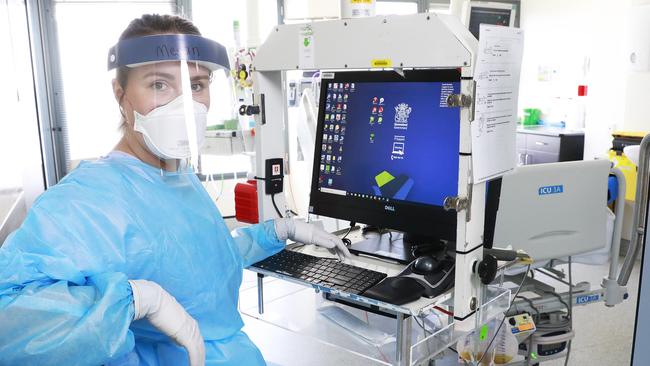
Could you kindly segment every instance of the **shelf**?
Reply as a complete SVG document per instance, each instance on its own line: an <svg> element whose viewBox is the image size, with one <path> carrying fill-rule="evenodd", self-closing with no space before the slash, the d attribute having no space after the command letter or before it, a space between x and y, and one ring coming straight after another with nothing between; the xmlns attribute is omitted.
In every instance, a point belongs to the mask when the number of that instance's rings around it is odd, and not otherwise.
<svg viewBox="0 0 650 366"><path fill-rule="evenodd" d="M437 299L422 299L429 302L422 306L398 306L367 301L371 299L334 292L284 279L273 278L264 280L264 313L259 315L258 308L257 286L247 286L240 291L240 311L244 314L289 331L338 348L346 352L350 352L366 359L373 365L398 365L400 356L397 344L398 338L403 337L402 357L405 361L403 365L426 365L428 361L456 343L459 338L467 333L456 330L453 318L435 308L440 307L447 311L452 309L453 297L451 292ZM504 288L488 287L484 297L490 300L481 307L478 318L484 323L503 313L508 307L510 300L510 290ZM398 322L389 316L373 313L374 310L383 310L399 317L404 316L403 333L398 335ZM361 309L340 304L325 298L327 293L358 304ZM333 316L346 319L348 326L343 326L330 319ZM369 307L366 311L363 306Z"/></svg>

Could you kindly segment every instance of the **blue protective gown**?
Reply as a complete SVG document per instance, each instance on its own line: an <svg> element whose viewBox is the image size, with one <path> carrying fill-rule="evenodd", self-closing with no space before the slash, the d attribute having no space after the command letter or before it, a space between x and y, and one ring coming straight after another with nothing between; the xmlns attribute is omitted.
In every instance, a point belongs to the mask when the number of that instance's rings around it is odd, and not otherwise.
<svg viewBox="0 0 650 366"><path fill-rule="evenodd" d="M232 237L218 210L195 175L161 176L159 170L123 153L112 153L107 157L92 163L84 162L55 186L49 189L35 202L22 226L8 238L0 249L0 365L188 365L187 353L144 320L132 322L134 312L133 299L128 279L144 279L156 282L172 295L199 324L205 343L207 365L265 365L259 351L241 330L243 323L237 308L238 294L243 268L281 250L285 244L277 239L272 221L240 229Z"/></svg>

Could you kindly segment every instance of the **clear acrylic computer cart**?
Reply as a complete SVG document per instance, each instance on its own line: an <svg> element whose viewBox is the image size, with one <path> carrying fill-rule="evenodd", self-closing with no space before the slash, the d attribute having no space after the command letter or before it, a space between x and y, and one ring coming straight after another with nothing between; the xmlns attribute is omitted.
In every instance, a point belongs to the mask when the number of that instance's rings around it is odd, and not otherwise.
<svg viewBox="0 0 650 366"><path fill-rule="evenodd" d="M427 365L450 346L455 347L457 341L468 333L455 329L453 315L453 289L433 299L421 298L414 302L399 306L310 284L300 282L295 279L255 268L250 269L258 273L257 281L241 287L240 296L240 311L246 315L319 342L343 349L367 360L369 365ZM510 304L511 291L507 288L487 285L482 291L483 295L476 320L476 335L479 328L495 317L500 319ZM400 267L371 259L365 258L353 265L383 271L393 276ZM312 251L317 250L307 245L300 250L310 254L323 255ZM345 321L330 319L344 315ZM350 315L357 319L350 319Z"/></svg>

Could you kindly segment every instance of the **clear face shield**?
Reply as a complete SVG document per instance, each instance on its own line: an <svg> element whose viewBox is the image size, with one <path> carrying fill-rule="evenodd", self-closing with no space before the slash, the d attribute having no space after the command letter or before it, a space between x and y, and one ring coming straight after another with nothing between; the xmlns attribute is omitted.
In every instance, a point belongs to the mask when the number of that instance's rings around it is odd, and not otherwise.
<svg viewBox="0 0 650 366"><path fill-rule="evenodd" d="M211 92L214 74L229 70L228 58L225 48L217 43L199 36L178 34L167 34L140 37L121 41L109 50L108 70L117 69L117 79L122 92L119 96L121 110L126 121L125 134L130 150L141 160L160 169L162 174L169 175L192 173L198 165L199 153L204 141L211 100L218 95ZM226 80L222 76L218 80Z"/></svg>

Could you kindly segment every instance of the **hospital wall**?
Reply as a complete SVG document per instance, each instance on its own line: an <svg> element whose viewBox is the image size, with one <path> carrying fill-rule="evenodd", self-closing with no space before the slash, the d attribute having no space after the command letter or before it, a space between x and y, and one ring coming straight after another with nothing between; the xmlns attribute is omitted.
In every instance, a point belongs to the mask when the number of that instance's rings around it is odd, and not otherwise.
<svg viewBox="0 0 650 366"><path fill-rule="evenodd" d="M541 107L558 119L565 115L569 128L585 127L585 159L604 154L611 147L611 133L615 130L649 130L647 121L640 123L639 115L648 101L641 101L643 95L648 95L648 83L634 79L640 76L648 82L648 71L630 77L625 57L626 37L638 37L638 35L628 35L626 25L631 7L650 3L650 1L627 0L617 1L589 0L523 0L522 4L521 26L525 31L525 46L520 89L519 108ZM576 96L579 84L588 84L588 96L581 100ZM584 127L580 121L579 108L582 103L585 110Z"/></svg>

